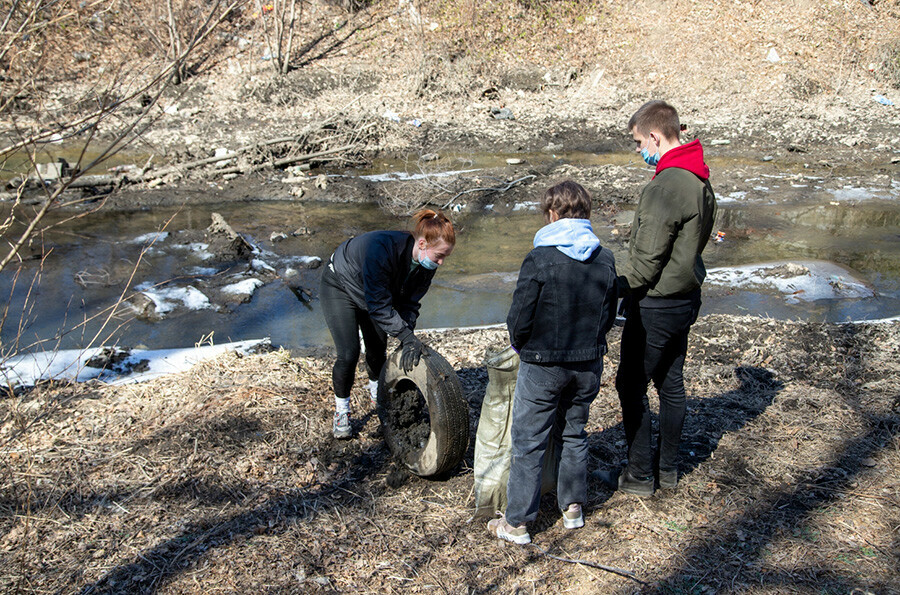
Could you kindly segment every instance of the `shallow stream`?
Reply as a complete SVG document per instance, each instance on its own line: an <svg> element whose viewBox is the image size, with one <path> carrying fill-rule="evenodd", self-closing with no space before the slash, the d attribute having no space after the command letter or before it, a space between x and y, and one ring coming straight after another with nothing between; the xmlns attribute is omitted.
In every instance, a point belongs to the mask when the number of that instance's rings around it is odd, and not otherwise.
<svg viewBox="0 0 900 595"><path fill-rule="evenodd" d="M375 205L274 201L260 201L131 212L107 212L63 223L42 236L45 260L26 260L18 275L14 266L0 273L0 291L8 305L0 339L4 351L73 348L93 343L160 348L268 337L276 344L291 348L331 344L317 298L319 269L301 269L298 256L317 256L325 261L340 241L373 229L403 228L406 221L387 215ZM876 319L900 315L900 175L881 176L882 182L871 186L853 182L866 177L860 172L844 180L823 178L773 167L772 172L718 190L720 241L712 240L703 255L712 276L705 286L703 313L749 314L818 321ZM542 220L534 203L495 206L453 215L460 231L458 247L439 272L423 304L419 328L470 326L504 322L518 269ZM235 269L211 263L201 247L180 240L180 231L206 229L213 211L221 214L229 224L261 249L257 258L274 268L281 277L289 267L300 270L299 282L314 298L303 302L280 278L260 286L249 301L218 308L187 300L178 303L159 321L138 320L127 307L110 321L100 314L117 300L127 286L160 289L190 286L214 276L235 274ZM731 268L770 262L793 263L818 276L831 293L802 284L750 283ZM597 213L593 218L595 233L623 261L627 229ZM637 167L633 154L543 156L580 165L612 164ZM494 162L460 157L458 169L487 167ZM404 164L383 164L380 171L353 172L357 175L378 175ZM740 163L718 160L716 168L738 167ZM298 227L314 232L310 235L291 236ZM615 216L619 223L629 222L627 211ZM287 234L287 239L272 241L273 232ZM492 156L499 164L512 156ZM30 247L31 253L41 253L37 242ZM776 270L775 279L791 276Z"/></svg>

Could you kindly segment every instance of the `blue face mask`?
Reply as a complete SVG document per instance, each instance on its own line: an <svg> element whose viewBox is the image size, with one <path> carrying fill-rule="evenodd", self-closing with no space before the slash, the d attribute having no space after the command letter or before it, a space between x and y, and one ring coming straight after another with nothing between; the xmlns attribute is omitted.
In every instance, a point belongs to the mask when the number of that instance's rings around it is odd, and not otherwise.
<svg viewBox="0 0 900 595"><path fill-rule="evenodd" d="M419 264L425 268L429 270L436 270L439 265L428 257L426 249L423 249L420 253L420 257Z"/></svg>
<svg viewBox="0 0 900 595"><path fill-rule="evenodd" d="M641 155L644 160L647 164L651 166L655 166L659 163L660 157L658 149L655 154L651 155L646 147L641 150Z"/></svg>

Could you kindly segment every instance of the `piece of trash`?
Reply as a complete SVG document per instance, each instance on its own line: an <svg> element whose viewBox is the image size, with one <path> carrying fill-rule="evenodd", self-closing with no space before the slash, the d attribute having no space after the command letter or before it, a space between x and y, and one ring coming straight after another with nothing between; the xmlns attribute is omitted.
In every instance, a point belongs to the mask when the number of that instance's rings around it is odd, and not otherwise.
<svg viewBox="0 0 900 595"><path fill-rule="evenodd" d="M166 107L163 111L167 114L173 115L177 113L179 108L177 104L173 104L171 105Z"/></svg>
<svg viewBox="0 0 900 595"><path fill-rule="evenodd" d="M726 139L717 139L710 141L709 145L730 145L731 141Z"/></svg>
<svg viewBox="0 0 900 595"><path fill-rule="evenodd" d="M877 102L883 105L888 106L894 106L893 102L889 99L881 95L876 95L873 99Z"/></svg>
<svg viewBox="0 0 900 595"><path fill-rule="evenodd" d="M407 123L415 127L419 127L423 124L422 123L419 119L415 119L407 121Z"/></svg>
<svg viewBox="0 0 900 595"><path fill-rule="evenodd" d="M770 48L766 56L766 60L771 63L775 63L780 62L780 57L778 53L774 48Z"/></svg>
<svg viewBox="0 0 900 595"><path fill-rule="evenodd" d="M832 206L838 206L841 204L837 201L831 201L828 203Z"/></svg>
<svg viewBox="0 0 900 595"><path fill-rule="evenodd" d="M510 165L518 165L523 163L524 162L522 159L518 158L508 158L507 160L506 158L506 163Z"/></svg>
<svg viewBox="0 0 900 595"><path fill-rule="evenodd" d="M514 120L515 118L511 109L507 108L500 108L492 107L491 112L493 118L498 119L503 119Z"/></svg>
<svg viewBox="0 0 900 595"><path fill-rule="evenodd" d="M715 239L715 243L720 243L724 241L725 237L725 233L721 231L717 231Z"/></svg>
<svg viewBox="0 0 900 595"><path fill-rule="evenodd" d="M762 161L767 162L773 161L774 159L774 157L769 155L762 157Z"/></svg>
<svg viewBox="0 0 900 595"><path fill-rule="evenodd" d="M390 120L398 123L400 122L400 118L398 113L388 110L384 112L383 117Z"/></svg>

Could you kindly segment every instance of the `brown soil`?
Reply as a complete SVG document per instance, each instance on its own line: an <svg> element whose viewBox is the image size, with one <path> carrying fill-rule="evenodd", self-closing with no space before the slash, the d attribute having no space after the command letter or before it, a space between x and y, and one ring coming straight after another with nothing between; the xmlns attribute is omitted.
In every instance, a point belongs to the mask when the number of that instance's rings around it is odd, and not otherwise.
<svg viewBox="0 0 900 595"><path fill-rule="evenodd" d="M900 470L899 323L872 325L801 324L748 317L706 316L696 324L686 369L689 399L679 487L644 500L611 491L591 480L584 530L566 531L549 496L532 531L535 547L521 547L492 540L481 521L472 521L472 450L451 476L438 482L410 476L388 454L361 378L352 393L356 439L338 442L331 437L330 356L307 357L281 352L244 357L227 356L186 373L142 384L115 388L98 384L42 388L2 402L3 478L0 524L4 592L403 592L680 593L745 592L887 593L898 591L900 496L896 478ZM474 429L488 378L481 358L506 341L502 329L427 334L425 340L449 360L461 379ZM625 456L618 402L612 385L620 331L613 329L604 382L589 421L590 469L615 467ZM633 573L633 580L590 565L613 566Z"/></svg>

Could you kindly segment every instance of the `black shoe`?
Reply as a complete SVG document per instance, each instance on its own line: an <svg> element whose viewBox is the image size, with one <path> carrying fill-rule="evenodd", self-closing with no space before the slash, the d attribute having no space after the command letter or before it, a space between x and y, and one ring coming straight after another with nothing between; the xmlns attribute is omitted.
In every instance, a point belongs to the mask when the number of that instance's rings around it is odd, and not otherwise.
<svg viewBox="0 0 900 595"><path fill-rule="evenodd" d="M618 478L618 489L623 492L642 497L649 497L653 495L654 478L652 476L647 478L638 478L632 475L627 467Z"/></svg>
<svg viewBox="0 0 900 595"><path fill-rule="evenodd" d="M670 489L674 490L677 486L678 482L678 468L670 470L659 470L659 485L661 489Z"/></svg>

